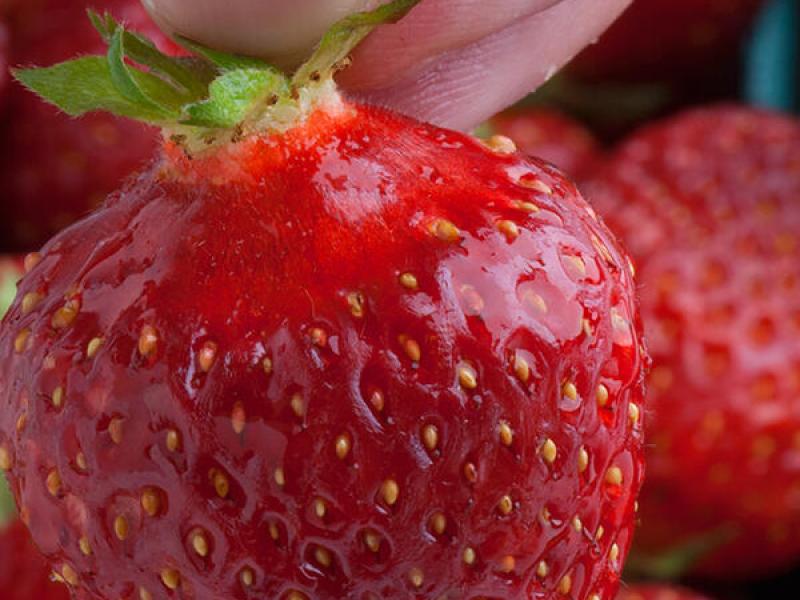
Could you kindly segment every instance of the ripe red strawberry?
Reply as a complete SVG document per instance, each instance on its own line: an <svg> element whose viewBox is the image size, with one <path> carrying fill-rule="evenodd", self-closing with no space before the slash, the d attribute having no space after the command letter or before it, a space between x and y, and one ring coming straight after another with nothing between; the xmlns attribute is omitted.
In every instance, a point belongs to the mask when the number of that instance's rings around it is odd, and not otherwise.
<svg viewBox="0 0 800 600"><path fill-rule="evenodd" d="M157 134L152 128L105 114L93 114L79 121L68 117L29 93L16 83L7 88L6 117L0 144L0 249L19 251L39 246L54 233L89 212L133 170L140 168L157 148ZM70 55L92 53L104 49L103 42L86 18L84 0L33 0L15 5L9 19L14 32L9 57L12 65L49 64ZM152 33L156 31L137 0L99 0L91 3L101 9L109 8L136 29Z"/></svg>
<svg viewBox="0 0 800 600"><path fill-rule="evenodd" d="M548 161L557 166L572 177L580 178L589 171L599 153L598 143L590 131L579 123L554 110L534 108L523 108L509 110L492 118L488 126L495 132L513 139L521 151Z"/></svg>
<svg viewBox="0 0 800 600"><path fill-rule="evenodd" d="M764 0L634 0L633 4L600 38L598 42L584 50L570 66L570 71L590 80L602 79L660 81L664 79L684 79L689 75L701 74L707 78L713 78L721 67L735 63L736 54L741 48L742 42L760 8L764 5Z"/></svg>
<svg viewBox="0 0 800 600"><path fill-rule="evenodd" d="M343 21L291 81L263 64L201 49L221 70L209 99L160 116L167 138L160 161L111 197L100 211L58 235L35 256L0 333L0 455L35 540L80 598L315 598L613 598L633 529L634 505L643 472L640 413L643 354L628 262L571 182L548 164L513 153L511 141L495 138L486 146L469 137L340 98L331 80L332 68L370 28L360 25L398 15L415 3L404 1ZM74 64L19 75L35 89L83 68ZM157 89L140 114L169 99ZM119 61L116 76L142 77ZM114 44L123 37L114 24L106 24ZM57 90L51 97L73 107ZM349 40L339 49L330 40Z"/></svg>
<svg viewBox="0 0 800 600"><path fill-rule="evenodd" d="M46 563L31 541L27 528L17 519L5 525L0 525L0 597L4 600L68 600L70 596L68 589L62 584L51 581L51 572Z"/></svg>
<svg viewBox="0 0 800 600"><path fill-rule="evenodd" d="M622 588L616 600L708 600L708 598L694 591L668 584L645 584L641 585L635 585L629 588Z"/></svg>
<svg viewBox="0 0 800 600"><path fill-rule="evenodd" d="M797 259L800 218L800 123L792 118L746 108L720 107L696 110L644 130L624 144L586 193L631 251L637 263L642 296L642 310L654 362L650 380L648 405L654 412L650 430L649 476L642 499L642 529L637 539L646 553L665 551L690 541L725 542L694 568L698 572L723 578L753 576L787 567L800 561L800 407L796 400L800 390L800 268Z"/></svg>

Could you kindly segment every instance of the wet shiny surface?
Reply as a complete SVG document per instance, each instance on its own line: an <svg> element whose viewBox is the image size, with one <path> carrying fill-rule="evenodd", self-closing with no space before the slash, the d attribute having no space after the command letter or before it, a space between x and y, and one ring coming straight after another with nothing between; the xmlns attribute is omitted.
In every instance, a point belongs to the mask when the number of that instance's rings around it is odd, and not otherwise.
<svg viewBox="0 0 800 600"><path fill-rule="evenodd" d="M636 536L645 551L663 551L698 535L712 544L718 535L731 539L697 568L701 571L726 579L780 571L800 560L800 409L800 268L797 261L800 231L800 124L795 120L742 108L721 107L693 112L645 130L628 141L586 192L611 227L618 232L636 260L648 343L654 360L648 390L648 406L654 414L649 432L648 480L641 499L643 528Z"/></svg>
<svg viewBox="0 0 800 600"><path fill-rule="evenodd" d="M545 164L493 152L466 136L415 123L383 111L350 106L333 116L321 112L282 138L250 139L210 157L184 157L178 148L94 215L51 241L21 286L18 298L1 331L0 445L11 456L11 480L35 537L57 569L65 563L78 573L78 598L128 598L142 588L155 598L539 598L612 596L633 529L633 506L642 475L642 424L629 418L629 403L641 403L642 358L627 262L571 184ZM43 298L26 314L22 300L32 292ZM92 545L89 556L80 551L81 536Z"/></svg>

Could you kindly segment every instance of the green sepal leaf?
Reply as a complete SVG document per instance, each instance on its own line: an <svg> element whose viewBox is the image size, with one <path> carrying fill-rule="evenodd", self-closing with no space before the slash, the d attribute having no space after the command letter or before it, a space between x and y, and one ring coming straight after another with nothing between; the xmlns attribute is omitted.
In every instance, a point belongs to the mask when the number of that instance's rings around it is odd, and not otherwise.
<svg viewBox="0 0 800 600"><path fill-rule="evenodd" d="M180 36L176 36L175 40L185 48L190 51L206 59L224 72L240 69L258 69L271 70L279 73L279 71L267 63L259 59L250 57L231 54L209 48L187 38Z"/></svg>
<svg viewBox="0 0 800 600"><path fill-rule="evenodd" d="M226 72L211 83L207 100L185 107L186 118L181 121L182 124L214 128L232 128L241 123L254 106L273 95L279 97L287 94L289 88L287 79L274 69L251 68L242 68Z"/></svg>
<svg viewBox="0 0 800 600"><path fill-rule="evenodd" d="M317 74L328 72L349 55L356 46L377 26L395 22L405 16L420 0L394 0L372 11L357 13L340 20L331 27L323 37L311 58L297 70L292 80L293 86L298 87L306 84Z"/></svg>
<svg viewBox="0 0 800 600"><path fill-rule="evenodd" d="M135 103L125 96L116 88L107 59L103 56L88 56L60 63L50 67L13 70L13 75L26 87L72 116L78 116L92 111L103 110L142 121L156 124L164 121L164 111ZM132 71L132 77L138 81L140 87L147 87L148 82L143 81L143 73Z"/></svg>
<svg viewBox="0 0 800 600"><path fill-rule="evenodd" d="M121 95L133 103L161 114L164 119L173 118L180 113L180 108L184 102L180 96L172 86L165 81L151 74L136 70L128 66L125 61L125 49L123 45L123 29L117 29L112 38L108 48L107 58L109 65L109 70L113 83Z"/></svg>
<svg viewBox="0 0 800 600"><path fill-rule="evenodd" d="M16 514L16 509L13 498L4 476L0 473L0 529L14 518Z"/></svg>
<svg viewBox="0 0 800 600"><path fill-rule="evenodd" d="M208 85L218 73L205 62L191 57L172 57L161 52L150 40L126 29L116 21L110 13L106 13L102 16L90 9L86 11L92 23L106 43L110 46L116 34L121 31L125 57L149 69L149 71L172 83L185 102L196 101L206 96Z"/></svg>

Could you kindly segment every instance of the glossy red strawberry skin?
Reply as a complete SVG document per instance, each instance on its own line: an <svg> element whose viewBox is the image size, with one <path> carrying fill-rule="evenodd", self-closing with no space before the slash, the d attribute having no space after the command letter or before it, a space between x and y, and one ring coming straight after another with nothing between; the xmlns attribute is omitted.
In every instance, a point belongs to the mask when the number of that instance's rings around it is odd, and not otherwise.
<svg viewBox="0 0 800 600"><path fill-rule="evenodd" d="M679 587L669 584L642 584L640 585L634 585L628 588L622 588L616 600L709 600L707 597L691 590Z"/></svg>
<svg viewBox="0 0 800 600"><path fill-rule="evenodd" d="M631 276L624 255L570 182L546 163L494 152L468 137L423 125L380 109L343 105L318 112L283 136L254 138L191 160L169 144L163 161L110 199L102 210L54 238L22 282L19 297L0 330L0 445L9 455L11 482L34 537L58 572L66 569L80 599L124 598L142 588L154 597L231 598L555 598L564 593L612 599L633 530L634 504L643 472L641 423L630 419L628 405L641 406L643 362ZM602 383L609 401L601 410L594 399ZM38 293L42 299L24 315L25 298ZM91 548L91 556L80 553L81 537Z"/></svg>
<svg viewBox="0 0 800 600"><path fill-rule="evenodd" d="M598 42L584 50L569 67L572 73L591 80L603 79L648 81L681 80L699 75L706 78L714 78L721 67L735 63L745 37L761 7L765 4L764 0L634 0L629 9L600 37Z"/></svg>
<svg viewBox="0 0 800 600"><path fill-rule="evenodd" d="M145 165L157 148L157 134L152 128L105 114L94 114L79 120L67 117L14 82L9 84L5 92L7 116L0 135L0 250L26 251L37 248L56 232L88 213L131 172ZM105 52L104 44L86 16L86 3L81 0L34 0L15 5L9 16L12 38L8 56L12 65L46 65L61 61L66 56ZM137 0L102 0L90 3L97 11L109 10L132 27L166 43Z"/></svg>
<svg viewBox="0 0 800 600"><path fill-rule="evenodd" d="M643 492L639 544L649 554L680 546L692 538L711 544L730 539L695 567L698 573L726 579L748 577L779 570L800 562L800 514L798 478L800 471L800 408L795 401L800 390L800 269L796 258L800 225L800 124L792 118L732 106L700 109L646 129L626 142L585 191L613 230L618 233L635 258L641 290L642 312L653 360L647 407L653 411L649 432L648 481Z"/></svg>
<svg viewBox="0 0 800 600"><path fill-rule="evenodd" d="M579 179L590 171L600 152L599 144L590 131L580 123L554 110L538 108L520 108L506 111L497 115L490 120L490 127L497 133L509 137L514 140L520 150L528 155L541 158L557 166L570 176Z"/></svg>
<svg viewBox="0 0 800 600"><path fill-rule="evenodd" d="M70 596L68 589L62 584L51 581L49 567L32 543L27 529L18 519L9 524L0 526L0 596L5 600L68 600Z"/></svg>

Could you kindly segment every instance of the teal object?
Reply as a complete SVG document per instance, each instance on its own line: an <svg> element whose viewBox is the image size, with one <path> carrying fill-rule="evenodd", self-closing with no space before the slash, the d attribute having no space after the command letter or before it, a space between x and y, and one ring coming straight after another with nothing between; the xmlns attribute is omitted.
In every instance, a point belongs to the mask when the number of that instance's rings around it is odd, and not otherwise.
<svg viewBox="0 0 800 600"><path fill-rule="evenodd" d="M757 23L753 38L749 46L746 60L743 96L750 104L785 111L797 111L800 107L800 72L799 55L800 45L800 0L773 0L764 10Z"/></svg>

